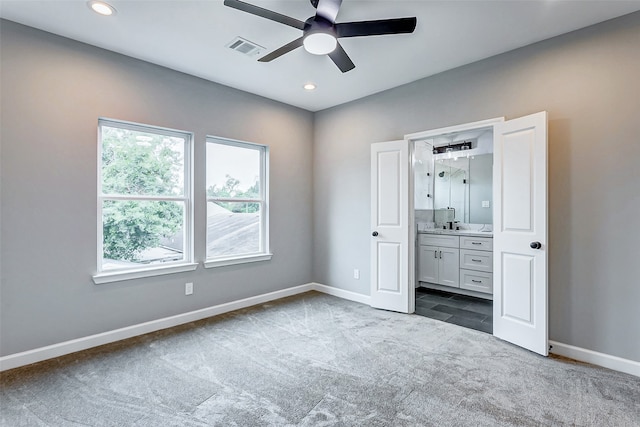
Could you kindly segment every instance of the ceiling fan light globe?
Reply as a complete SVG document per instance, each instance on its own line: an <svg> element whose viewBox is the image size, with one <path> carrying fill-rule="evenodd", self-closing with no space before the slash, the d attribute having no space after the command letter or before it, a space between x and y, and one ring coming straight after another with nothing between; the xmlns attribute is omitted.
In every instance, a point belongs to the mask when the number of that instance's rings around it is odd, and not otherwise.
<svg viewBox="0 0 640 427"><path fill-rule="evenodd" d="M303 44L306 51L312 54L319 55L324 55L330 53L334 51L337 45L337 39L332 35L327 33L319 32L315 32L317 33L312 33L306 36L303 41Z"/></svg>

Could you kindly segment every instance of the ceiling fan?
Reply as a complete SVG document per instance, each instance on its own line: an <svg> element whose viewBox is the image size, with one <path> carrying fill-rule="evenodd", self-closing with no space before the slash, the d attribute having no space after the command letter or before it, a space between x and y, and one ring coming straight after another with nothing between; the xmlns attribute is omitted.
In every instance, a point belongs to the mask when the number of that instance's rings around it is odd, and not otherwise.
<svg viewBox="0 0 640 427"><path fill-rule="evenodd" d="M303 45L307 51L313 54L320 55L327 54L330 58L343 73L351 70L356 67L338 41L338 38L396 34L413 32L416 26L417 21L416 17L341 23L335 22L342 0L309 0L317 13L303 22L294 18L237 0L224 0L224 5L258 16L296 28L303 31L303 36L277 49L258 60L260 62L269 62Z"/></svg>

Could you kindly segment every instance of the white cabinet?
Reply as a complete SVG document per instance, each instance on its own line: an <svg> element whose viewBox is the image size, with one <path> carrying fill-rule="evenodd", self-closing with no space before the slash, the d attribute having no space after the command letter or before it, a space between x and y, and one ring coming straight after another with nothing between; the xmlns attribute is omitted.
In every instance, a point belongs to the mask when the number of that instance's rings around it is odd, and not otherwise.
<svg viewBox="0 0 640 427"><path fill-rule="evenodd" d="M492 273L488 273L476 271L461 269L460 272L460 288L468 290L485 293L492 293L492 279L493 281Z"/></svg>
<svg viewBox="0 0 640 427"><path fill-rule="evenodd" d="M440 247L439 250L440 261L439 268L439 284L454 287L459 287L459 253L458 249Z"/></svg>
<svg viewBox="0 0 640 427"><path fill-rule="evenodd" d="M460 248L463 249L479 250L488 251L493 251L493 237L482 237L464 236L460 236Z"/></svg>
<svg viewBox="0 0 640 427"><path fill-rule="evenodd" d="M492 268L493 264L493 239L489 237L459 236L443 234L418 234L418 281L434 285L440 285L488 294L492 294L493 288Z"/></svg>
<svg viewBox="0 0 640 427"><path fill-rule="evenodd" d="M464 249L460 249L460 268L478 271L488 272L492 272L493 258L493 252Z"/></svg>
<svg viewBox="0 0 640 427"><path fill-rule="evenodd" d="M430 246L424 246L420 245L418 248L418 280L422 282L438 283L439 279L439 267L440 261L438 255L438 247Z"/></svg>
<svg viewBox="0 0 640 427"><path fill-rule="evenodd" d="M418 281L425 282L454 287L459 287L459 236L446 236L419 234L418 261Z"/></svg>
<svg viewBox="0 0 640 427"><path fill-rule="evenodd" d="M460 288L473 291L492 294L493 290L493 277L492 273L493 263L493 255L492 251L493 245L493 239L485 237L476 237L466 236L460 238Z"/></svg>

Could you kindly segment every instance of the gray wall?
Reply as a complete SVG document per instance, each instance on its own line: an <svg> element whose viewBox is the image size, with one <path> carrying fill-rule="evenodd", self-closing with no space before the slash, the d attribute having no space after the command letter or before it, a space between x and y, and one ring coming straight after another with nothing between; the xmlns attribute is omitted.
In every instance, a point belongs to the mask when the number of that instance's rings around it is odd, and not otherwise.
<svg viewBox="0 0 640 427"><path fill-rule="evenodd" d="M1 304L0 355L6 355L310 282L312 266L312 149L313 115L308 112L153 65L2 20L1 31L1 213ZM209 134L265 144L270 147L271 171L271 243L274 256L272 261L206 270L201 266L193 272L95 286L90 277L96 272L96 212L97 118L101 116L195 132L195 189L204 188L205 135ZM195 195L195 252L197 261L204 259L205 204L203 194ZM184 296L184 282L194 282L194 296Z"/></svg>
<svg viewBox="0 0 640 427"><path fill-rule="evenodd" d="M0 229L0 355L6 355L313 281L369 295L369 145L373 142L402 138L404 134L500 116L512 118L543 110L549 111L550 243L550 339L640 362L639 262L635 221L640 213L639 175L635 164L640 158L640 54L640 12L473 64L338 107L314 114L2 20L1 30ZM196 187L204 183L204 136L208 134L268 144L271 149L271 236L274 259L270 262L179 274L96 286L90 279L96 268L96 123L98 115L195 132ZM195 229L204 229L205 203L199 195L196 199ZM204 234L195 234L196 259L204 258ZM195 295L184 297L184 282L195 282ZM353 280L353 268L361 269L361 280Z"/></svg>
<svg viewBox="0 0 640 427"><path fill-rule="evenodd" d="M640 269L637 219L640 215L639 167L640 157L640 12L453 70L315 114L314 147L314 281L361 294L369 294L370 273L369 248L370 243L369 216L370 206L369 167L370 143L401 138L405 134L501 116L515 118L544 110L549 112L549 279L550 339L572 345L633 360L640 361ZM361 269L361 280L353 280L353 268Z"/></svg>

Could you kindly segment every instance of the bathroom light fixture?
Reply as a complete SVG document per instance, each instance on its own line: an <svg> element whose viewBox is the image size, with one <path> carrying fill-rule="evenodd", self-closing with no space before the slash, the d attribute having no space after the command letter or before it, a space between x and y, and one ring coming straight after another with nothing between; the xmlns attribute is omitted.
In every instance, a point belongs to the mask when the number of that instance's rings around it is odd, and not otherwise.
<svg viewBox="0 0 640 427"><path fill-rule="evenodd" d="M451 154L451 152L455 151L470 150L472 147L472 141L463 141L465 142L456 143L434 147L432 152L435 154L447 153Z"/></svg>
<svg viewBox="0 0 640 427"><path fill-rule="evenodd" d="M304 89L308 91L312 91L316 89L317 86L315 84L311 83L306 83L303 87Z"/></svg>
<svg viewBox="0 0 640 427"><path fill-rule="evenodd" d="M87 2L88 7L98 14L105 16L110 16L116 13L115 8L109 4L105 2L97 0L92 0Z"/></svg>

